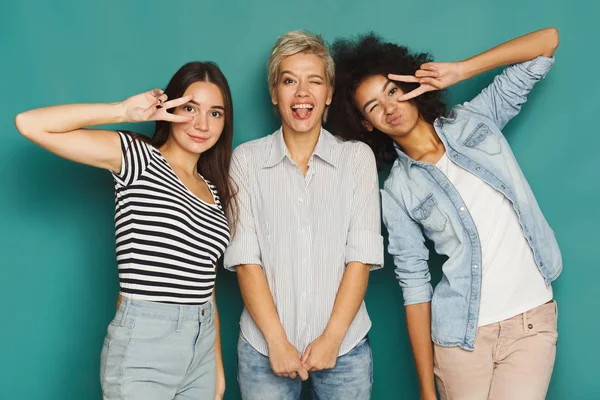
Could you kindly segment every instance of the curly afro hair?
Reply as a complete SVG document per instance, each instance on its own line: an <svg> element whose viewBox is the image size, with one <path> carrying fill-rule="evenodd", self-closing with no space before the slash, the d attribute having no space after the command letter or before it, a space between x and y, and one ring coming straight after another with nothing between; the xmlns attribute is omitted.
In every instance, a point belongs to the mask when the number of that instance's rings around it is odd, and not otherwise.
<svg viewBox="0 0 600 400"><path fill-rule="evenodd" d="M375 75L381 75L386 76L391 73L406 75L414 75L421 65L433 60L427 53L411 54L406 47L384 42L381 38L371 32L353 39L337 39L332 46L332 54L336 67L336 81L332 103L329 109L327 127L335 134L346 140L358 140L366 143L371 147L375 155L378 167L382 168L384 164L391 164L396 158L396 152L391 138L375 128L370 132L365 129L362 124L364 118L354 102L354 95L358 87L365 79ZM446 105L443 99L444 91L431 91L410 100L417 108L421 117L428 123L433 123L437 118L446 114ZM417 83L397 82L398 86L406 93L418 87Z"/></svg>

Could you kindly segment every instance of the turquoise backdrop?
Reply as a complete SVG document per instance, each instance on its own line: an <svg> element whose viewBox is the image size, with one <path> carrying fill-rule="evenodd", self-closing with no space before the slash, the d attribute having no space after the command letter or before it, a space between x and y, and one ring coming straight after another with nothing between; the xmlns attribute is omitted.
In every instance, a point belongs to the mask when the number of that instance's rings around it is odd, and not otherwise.
<svg viewBox="0 0 600 400"><path fill-rule="evenodd" d="M519 35L548 26L557 26L562 37L554 70L535 89L522 113L504 131L559 241L564 257L564 272L553 288L560 308L558 354L548 399L600 399L598 335L600 331L598 288L600 269L598 264L600 183L599 162L600 135L597 131L600 85L595 72L600 62L598 17L600 6L596 1L549 0L369 1L184 1L4 1L0 15L0 135L0 301L3 318L0 333L0 399L100 399L99 356L106 327L113 315L118 288L114 244L112 180L109 173L66 161L38 148L18 134L13 123L14 115L23 110L59 103L76 102L113 102L155 87L164 87L172 74L188 60L214 60L222 67L231 84L235 107L235 145L271 133L279 126L268 99L265 64L270 49L279 34L301 28L321 33L327 41L372 30L390 40L432 53L439 62L462 59ZM366 300L374 325L370 335L375 361L373 399L418 399L417 382L407 336L400 290L394 278L392 261L387 257L385 269L372 274ZM227 382L226 399L240 399L235 377L238 324L242 303L234 274L221 270L217 282ZM492 80L492 72L451 88L451 103L466 101ZM152 132L150 123L129 128L145 133Z"/></svg>

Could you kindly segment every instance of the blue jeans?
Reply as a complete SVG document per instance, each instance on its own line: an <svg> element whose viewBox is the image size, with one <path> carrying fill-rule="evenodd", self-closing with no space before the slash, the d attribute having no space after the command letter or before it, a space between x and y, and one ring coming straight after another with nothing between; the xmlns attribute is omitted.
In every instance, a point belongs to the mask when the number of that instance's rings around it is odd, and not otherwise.
<svg viewBox="0 0 600 400"><path fill-rule="evenodd" d="M213 308L210 302L200 306L168 304L136 300L123 297L120 307L109 326L101 356L101 383L104 399L176 400L209 399L214 398L216 374L214 351L215 329L213 322Z"/></svg>
<svg viewBox="0 0 600 400"><path fill-rule="evenodd" d="M372 372L372 355L368 337L361 341L348 353L337 358L336 366L332 369L313 372L309 373L314 399L321 400L370 400L373 377ZM271 369L268 357L255 350L247 341L240 337L238 344L238 380L243 400L296 400L300 398L302 382L300 378L293 379L276 376Z"/></svg>

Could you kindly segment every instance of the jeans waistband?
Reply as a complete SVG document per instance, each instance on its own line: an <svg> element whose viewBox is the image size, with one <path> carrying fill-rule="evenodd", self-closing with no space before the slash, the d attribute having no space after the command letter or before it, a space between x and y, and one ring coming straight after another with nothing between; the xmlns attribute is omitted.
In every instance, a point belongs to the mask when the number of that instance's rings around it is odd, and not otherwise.
<svg viewBox="0 0 600 400"><path fill-rule="evenodd" d="M121 319L123 324L127 315L174 321L196 321L200 322L209 317L212 311L212 302L208 301L201 305L186 305L162 303L142 300L133 299L126 296L122 296L122 300L117 313L121 315Z"/></svg>

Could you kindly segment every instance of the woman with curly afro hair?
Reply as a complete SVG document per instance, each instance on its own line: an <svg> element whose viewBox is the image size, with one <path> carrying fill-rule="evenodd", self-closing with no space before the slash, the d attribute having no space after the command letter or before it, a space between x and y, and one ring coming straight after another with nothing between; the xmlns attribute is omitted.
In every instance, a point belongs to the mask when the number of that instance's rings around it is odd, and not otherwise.
<svg viewBox="0 0 600 400"><path fill-rule="evenodd" d="M332 53L336 66L336 84L329 115L330 129L345 139L363 141L373 149L379 166L393 164L382 191L383 218L389 234L389 253L393 256L396 274L403 292L409 335L417 369L422 399L436 399L435 382L442 399L475 399L502 398L544 399L548 388L556 355L557 313L551 285L562 269L562 261L557 242L501 130L520 110L534 84L544 78L554 63L553 55L559 41L557 29L547 28L509 41L469 59L447 63L433 62L427 54L412 54L406 47L384 42L373 33L351 40L340 39L333 44ZM474 99L447 111L442 89L500 66L508 66ZM448 257L442 268L443 276L434 291L430 282L426 238L433 242L436 252Z"/></svg>

